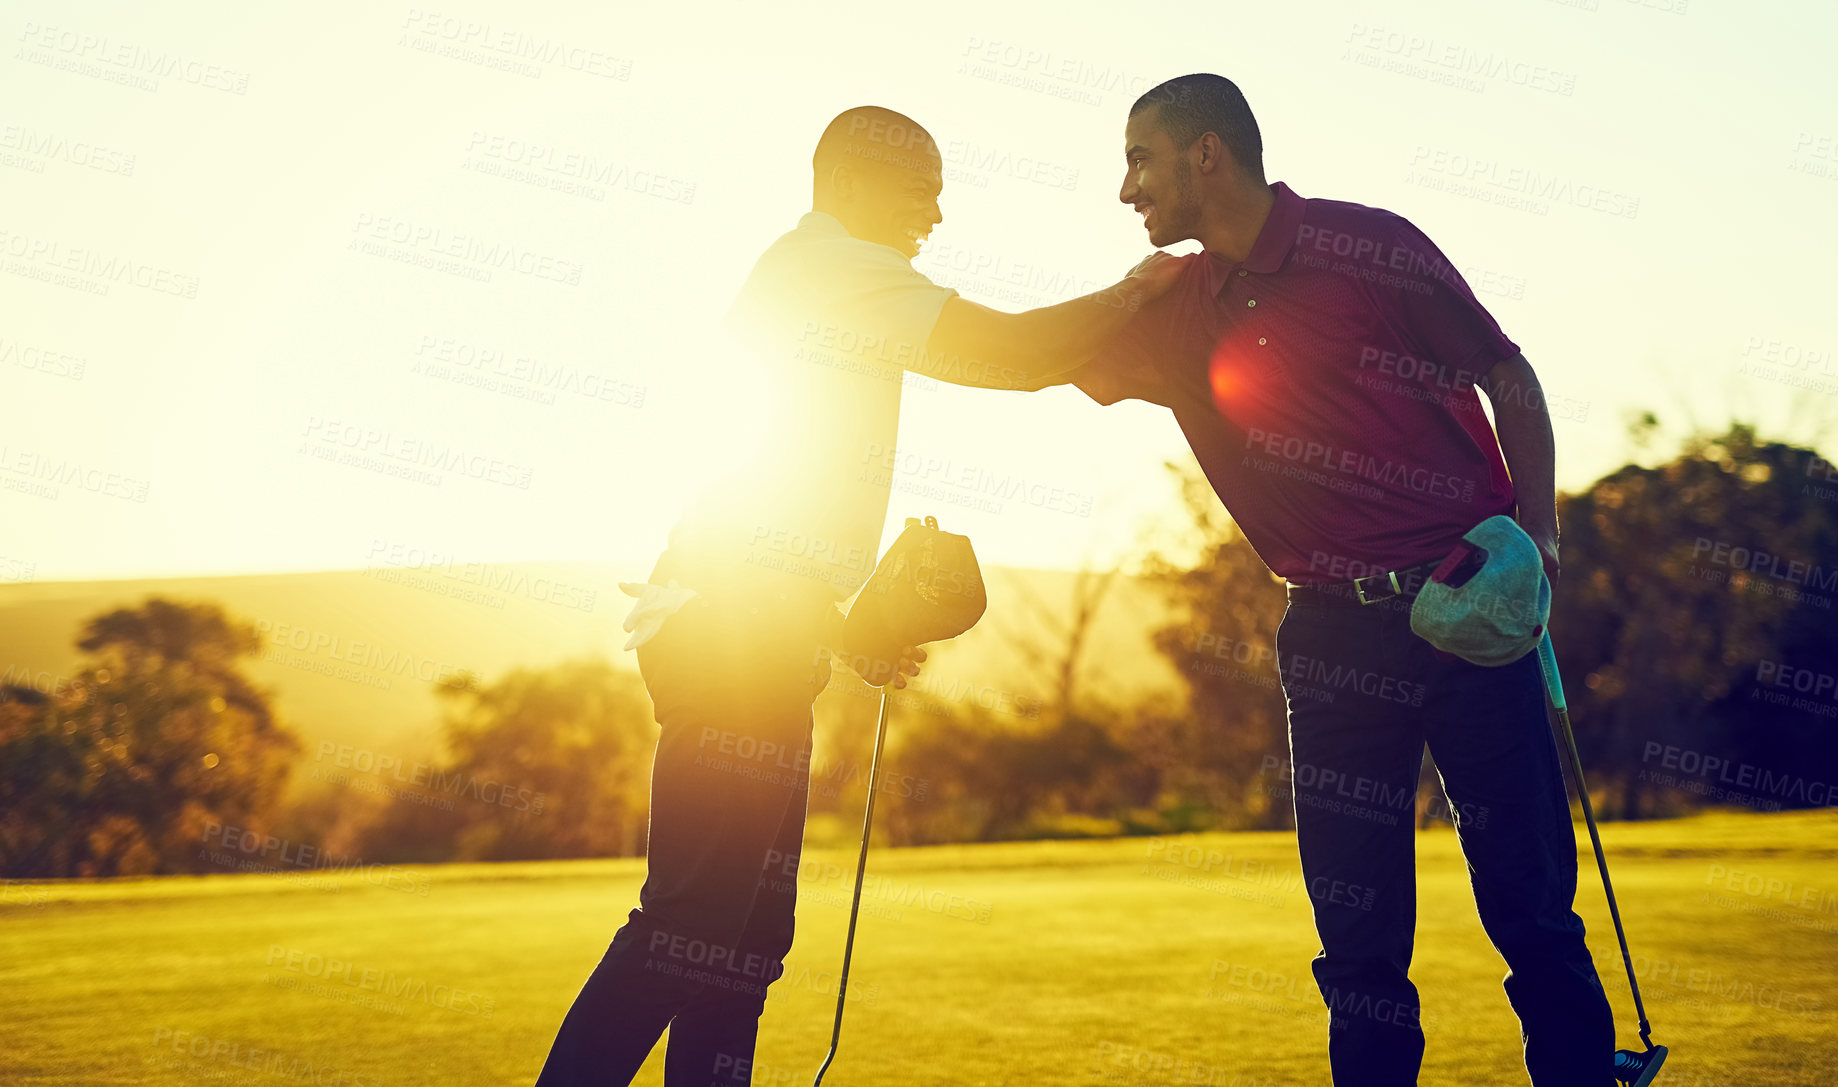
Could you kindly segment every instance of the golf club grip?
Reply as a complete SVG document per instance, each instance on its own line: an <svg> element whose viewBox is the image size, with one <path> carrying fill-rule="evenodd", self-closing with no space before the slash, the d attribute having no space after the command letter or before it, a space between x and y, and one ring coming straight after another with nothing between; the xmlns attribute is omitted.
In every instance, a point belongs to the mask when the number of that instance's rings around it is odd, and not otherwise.
<svg viewBox="0 0 1838 1087"><path fill-rule="evenodd" d="M1554 709L1560 712L1567 712L1567 707L1562 684L1555 657L1553 644L1548 629L1542 635L1537 651L1541 670L1543 675L1547 694Z"/></svg>

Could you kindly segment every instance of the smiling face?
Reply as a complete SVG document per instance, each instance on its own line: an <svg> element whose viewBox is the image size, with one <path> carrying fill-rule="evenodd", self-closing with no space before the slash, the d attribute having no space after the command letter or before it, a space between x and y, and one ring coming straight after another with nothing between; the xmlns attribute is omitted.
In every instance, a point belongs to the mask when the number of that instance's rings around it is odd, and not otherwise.
<svg viewBox="0 0 1838 1087"><path fill-rule="evenodd" d="M910 259L917 255L925 239L943 218L937 202L942 189L942 158L932 136L908 117L883 108L868 106L846 111L833 120L821 139L813 162L815 178L813 208L834 215L854 237L892 247Z"/></svg>
<svg viewBox="0 0 1838 1087"><path fill-rule="evenodd" d="M858 169L859 185L855 194L854 215L848 225L853 235L894 248L911 259L917 255L934 227L943 220L937 201L942 191L942 160L930 140L890 163L863 162Z"/></svg>
<svg viewBox="0 0 1838 1087"><path fill-rule="evenodd" d="M1125 138L1126 173L1118 198L1141 214L1152 245L1162 248L1196 236L1200 224L1201 206L1195 181L1193 157L1198 153L1198 142L1184 150L1177 150L1171 137L1157 122L1158 106L1136 112L1126 123Z"/></svg>

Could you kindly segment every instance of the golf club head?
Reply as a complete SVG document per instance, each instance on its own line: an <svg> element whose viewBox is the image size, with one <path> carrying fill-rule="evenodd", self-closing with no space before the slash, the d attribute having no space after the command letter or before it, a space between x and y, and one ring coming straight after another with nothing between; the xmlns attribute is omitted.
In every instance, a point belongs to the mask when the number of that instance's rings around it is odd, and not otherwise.
<svg viewBox="0 0 1838 1087"><path fill-rule="evenodd" d="M1667 1048L1663 1046L1654 1046L1644 1052L1638 1053L1628 1050L1617 1051L1614 1058L1614 1072L1616 1080L1631 1087L1649 1087L1654 1081L1668 1054Z"/></svg>

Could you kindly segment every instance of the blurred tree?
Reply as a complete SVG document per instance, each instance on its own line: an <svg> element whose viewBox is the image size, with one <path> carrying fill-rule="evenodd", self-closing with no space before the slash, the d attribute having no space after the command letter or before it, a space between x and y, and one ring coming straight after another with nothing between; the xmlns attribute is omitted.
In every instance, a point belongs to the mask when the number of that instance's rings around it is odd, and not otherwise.
<svg viewBox="0 0 1838 1087"><path fill-rule="evenodd" d="M644 849L651 756L657 739L650 701L639 676L600 659L568 662L547 670L515 670L489 686L468 675L446 681L436 690L445 707L444 732L448 756L421 791L452 799L450 808L397 801L365 835L364 855L395 860L489 860L640 855Z"/></svg>
<svg viewBox="0 0 1838 1087"><path fill-rule="evenodd" d="M1037 598L1022 599L1047 626L1049 647L1037 644L1029 662L1048 675L1053 697L1038 721L1020 723L963 707L933 706L927 724L903 732L897 755L901 772L929 783L928 803L899 805L888 817L889 837L899 843L1057 836L1071 833L1176 832L1201 829L1287 826L1291 809L1283 776L1265 771L1270 757L1286 760L1286 706L1275 662L1274 635L1286 603L1282 583L1272 576L1230 520L1196 464L1167 466L1180 480L1185 518L1144 562L1144 575L1168 601L1168 619L1152 640L1185 681L1185 704L1173 712L1146 706L1119 708L1073 698L1078 658L1096 610L1114 576L1083 573L1074 585L1069 620L1058 620Z"/></svg>
<svg viewBox="0 0 1838 1087"><path fill-rule="evenodd" d="M1139 788L1140 764L1110 735L1100 714L1050 712L1034 722L1005 718L973 704L949 704L919 692L901 695L901 714L921 720L905 729L895 763L898 779L882 774L883 790L898 790L897 802L877 809L877 827L896 845L1114 834L1124 829L1115 814L1128 809L1130 795Z"/></svg>
<svg viewBox="0 0 1838 1087"><path fill-rule="evenodd" d="M1131 713L1105 704L1080 681L1084 658L1100 613L1121 572L1086 569L1074 575L1063 615L1022 579L1005 579L1004 586L1022 606L1018 626L992 623L1012 649L1036 675L1047 696L1022 715L997 713L976 703L944 700L923 689L900 695L892 724L891 759L903 781L923 781L927 796L887 807L888 816L876 816L892 844L1115 835L1129 827L1132 812L1154 796L1154 776L1128 745L1133 723Z"/></svg>
<svg viewBox="0 0 1838 1087"><path fill-rule="evenodd" d="M1027 608L1020 629L1003 627L1004 638L1029 667L1045 676L1044 685L1053 704L1063 711L1075 706L1081 692L1077 683L1081 658L1089 639L1096 614L1111 590L1119 571L1115 569L1101 572L1082 567L1073 579L1069 614L1063 619L1022 579L1013 579L1008 586Z"/></svg>
<svg viewBox="0 0 1838 1087"><path fill-rule="evenodd" d="M1554 639L1592 792L1620 794L1608 811L1625 818L1667 813L1708 800L1768 808L1833 803L1838 701L1782 706L1766 697L1785 667L1830 676L1838 672L1838 488L1820 482L1831 466L1811 450L1759 440L1751 426L1736 425L1723 435L1694 437L1678 457L1652 468L1628 465L1559 503L1564 571L1553 598ZM1763 789L1762 771L1808 778L1822 790ZM1705 756L1728 761L1729 773L1702 770ZM1747 786L1738 779L1743 765L1753 767Z"/></svg>
<svg viewBox="0 0 1838 1087"><path fill-rule="evenodd" d="M1170 829L1197 829L1202 827L1269 828L1288 826L1292 819L1287 786L1280 775L1266 771L1269 757L1287 762L1287 706L1276 662L1275 635L1287 603L1283 583L1272 575L1228 515L1196 464L1169 465L1179 476L1183 500L1195 532L1186 546L1194 561L1178 561L1159 551L1147 562L1147 574L1163 588L1170 605L1169 621L1156 633L1155 644L1183 678L1188 690L1186 713L1142 722L1130 745L1157 768L1161 783L1158 805L1162 822Z"/></svg>
<svg viewBox="0 0 1838 1087"><path fill-rule="evenodd" d="M76 646L93 656L68 687L49 693L13 690L0 706L0 869L13 876L99 876L195 870L209 866L201 861L206 829L213 821L263 833L299 744L269 708L269 696L240 672L241 659L259 652L261 638L252 626L233 621L217 605L178 603L155 597L134 608L114 610L88 622Z"/></svg>

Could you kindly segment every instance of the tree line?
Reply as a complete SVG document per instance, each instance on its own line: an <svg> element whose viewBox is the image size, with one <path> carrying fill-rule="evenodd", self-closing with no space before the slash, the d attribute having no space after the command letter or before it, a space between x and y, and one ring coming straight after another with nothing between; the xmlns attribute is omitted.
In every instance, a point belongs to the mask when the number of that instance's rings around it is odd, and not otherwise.
<svg viewBox="0 0 1838 1087"><path fill-rule="evenodd" d="M241 665L261 653L260 633L211 603L151 599L90 618L75 638L85 664L56 690L0 686L0 872L16 878L233 870L305 871L356 864L638 855L643 849L654 724L641 680L601 659L513 671L489 683L469 673L438 685L443 753L405 777L337 758L314 761L374 787L283 797L306 752ZM1833 805L1838 764L1838 469L1810 449L1764 440L1742 425L1690 439L1675 457L1651 468L1628 464L1559 502L1564 570L1553 595L1554 638L1596 809L1608 818L1659 818L1710 805L1775 810ZM1183 680L1179 705L1112 705L1101 685L1076 685L1089 626L1114 574L1082 576L1070 612L1044 650L1052 695L1025 715L912 689L897 698L886 765L872 784L890 798L877 833L900 844L1291 826L1284 695L1274 644L1286 596L1191 467L1182 476L1193 539L1184 560L1151 554L1143 575L1168 604L1153 644ZM868 785L875 699L854 680L838 676L832 727L815 756L723 750L737 773L809 772L812 814L853 819ZM1431 759L1425 762L1417 813L1424 826L1445 817Z"/></svg>

